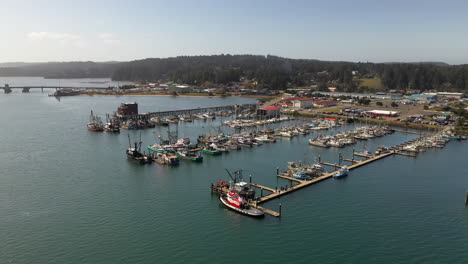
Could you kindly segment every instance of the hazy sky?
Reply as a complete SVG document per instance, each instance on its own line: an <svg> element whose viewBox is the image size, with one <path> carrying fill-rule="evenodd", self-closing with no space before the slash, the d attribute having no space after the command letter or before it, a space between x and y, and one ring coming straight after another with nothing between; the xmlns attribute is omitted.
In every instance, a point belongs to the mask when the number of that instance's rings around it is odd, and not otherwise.
<svg viewBox="0 0 468 264"><path fill-rule="evenodd" d="M380 62L387 61L443 61L455 64L468 63L468 1L398 0L324 0L317 1L273 0L200 0L134 1L104 0L85 1L51 0L44 1L0 0L0 30L2 37L0 43L0 62L15 61L53 61L88 60L99 61L140 59L150 57L168 57L181 55L232 54L269 54L293 58L308 58L313 59Z"/></svg>

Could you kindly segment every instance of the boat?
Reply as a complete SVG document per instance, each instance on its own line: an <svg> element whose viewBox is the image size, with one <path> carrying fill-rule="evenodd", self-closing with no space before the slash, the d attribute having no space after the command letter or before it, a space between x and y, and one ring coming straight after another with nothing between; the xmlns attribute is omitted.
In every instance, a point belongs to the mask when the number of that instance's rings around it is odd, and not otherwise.
<svg viewBox="0 0 468 264"><path fill-rule="evenodd" d="M333 174L333 178L341 178L347 176L349 172L348 168L345 166L341 168L337 171L337 172Z"/></svg>
<svg viewBox="0 0 468 264"><path fill-rule="evenodd" d="M292 174L292 177L300 180L310 180L312 179L308 176L307 176L305 172L301 171L297 171Z"/></svg>
<svg viewBox="0 0 468 264"><path fill-rule="evenodd" d="M176 156L182 159L189 160L197 162L201 162L203 161L203 157L199 155L198 154L199 149L185 149L187 150L182 150L175 152Z"/></svg>
<svg viewBox="0 0 468 264"><path fill-rule="evenodd" d="M206 147L202 149L202 153L210 155L218 155L222 154L222 152L213 148L209 146L207 147Z"/></svg>
<svg viewBox="0 0 468 264"><path fill-rule="evenodd" d="M375 155L378 155L388 153L390 152L390 149L384 146L381 146L380 148L379 146L375 152Z"/></svg>
<svg viewBox="0 0 468 264"><path fill-rule="evenodd" d="M227 192L229 193L220 195L220 199L221 203L230 209L245 215L256 217L260 217L264 216L264 212L256 208L252 207L247 203L245 199L241 197L238 193L232 192Z"/></svg>
<svg viewBox="0 0 468 264"><path fill-rule="evenodd" d="M178 165L180 161L179 160L177 156L171 153L167 152L165 153L156 153L156 154L153 159L156 162L167 165Z"/></svg>
<svg viewBox="0 0 468 264"><path fill-rule="evenodd" d="M327 148L331 146L326 142L321 140L320 140L309 139L308 141L310 145L320 147Z"/></svg>
<svg viewBox="0 0 468 264"><path fill-rule="evenodd" d="M216 150L222 152L229 152L228 148L219 144L215 143L211 143L209 146L211 149Z"/></svg>
<svg viewBox="0 0 468 264"><path fill-rule="evenodd" d="M120 131L120 130L119 126L117 126L112 123L107 123L104 127L104 131L108 132L119 133Z"/></svg>
<svg viewBox="0 0 468 264"><path fill-rule="evenodd" d="M130 135L128 135L129 143L129 147L126 151L127 158L132 161L135 161L141 164L148 164L152 163L152 159L148 156L147 156L140 152L141 146L141 139L139 143L135 142L132 147L132 145L130 141ZM141 138L141 133L140 136Z"/></svg>
<svg viewBox="0 0 468 264"><path fill-rule="evenodd" d="M281 133L280 131L280 136L288 138L292 138L293 136L293 134L291 132L287 131L282 131Z"/></svg>
<svg viewBox="0 0 468 264"><path fill-rule="evenodd" d="M93 112L94 111L91 111L90 120L88 124L87 125L87 129L90 131L100 132L104 131L104 127L102 122L100 118L100 117L94 115Z"/></svg>

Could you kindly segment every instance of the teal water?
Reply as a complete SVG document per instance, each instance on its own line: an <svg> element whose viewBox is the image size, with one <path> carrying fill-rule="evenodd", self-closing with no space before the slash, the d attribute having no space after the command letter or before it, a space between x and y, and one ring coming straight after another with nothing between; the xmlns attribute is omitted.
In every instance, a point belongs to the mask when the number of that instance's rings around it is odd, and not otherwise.
<svg viewBox="0 0 468 264"><path fill-rule="evenodd" d="M307 159L311 160L319 155L325 160L335 162L340 151L349 158L353 146L339 150L316 148L307 145L305 136L215 157L206 157L202 164L183 162L179 167L171 168L156 164L141 166L126 161L125 153L128 143L126 130L119 135L88 132L85 127L91 108L101 116L116 109L121 102L138 101L142 112L251 102L255 100L238 98L144 97L67 97L59 101L38 92L27 94L15 92L7 95L0 93L0 143L0 263L210 263L248 261L254 263L426 263L468 263L468 210L464 206L464 197L468 187L468 143L450 142L444 149L430 150L415 158L393 156L355 170L344 180L328 180L264 205L277 211L279 202L283 205L283 216L279 218L252 219L227 210L220 206L216 196L210 194L209 184L219 178L226 179L225 168L243 168L246 176L251 174L254 182L271 187L283 186L288 183L275 177L275 167L285 168L287 161ZM201 133L214 132L220 120L211 123L200 121L179 126L180 135L195 138ZM392 145L411 139L416 135L396 133L369 141L366 147L373 149L380 145ZM165 134L164 130L142 130L144 144L154 143L154 134ZM140 132L130 131L131 137L136 138Z"/></svg>

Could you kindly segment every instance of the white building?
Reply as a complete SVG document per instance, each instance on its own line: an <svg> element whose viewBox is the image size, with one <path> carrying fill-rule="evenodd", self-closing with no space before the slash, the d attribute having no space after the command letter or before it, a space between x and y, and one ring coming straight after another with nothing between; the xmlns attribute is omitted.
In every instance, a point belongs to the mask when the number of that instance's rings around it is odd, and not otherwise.
<svg viewBox="0 0 468 264"><path fill-rule="evenodd" d="M292 104L293 108L301 108L303 109L312 108L314 104L314 100L313 99L305 98L299 98L297 99L292 101Z"/></svg>

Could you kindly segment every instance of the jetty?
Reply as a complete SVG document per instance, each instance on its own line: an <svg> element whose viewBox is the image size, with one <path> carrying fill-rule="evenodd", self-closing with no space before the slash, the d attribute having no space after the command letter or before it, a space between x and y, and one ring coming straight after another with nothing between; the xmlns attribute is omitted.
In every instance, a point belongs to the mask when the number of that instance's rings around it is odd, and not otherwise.
<svg viewBox="0 0 468 264"><path fill-rule="evenodd" d="M293 180L298 183L287 188L283 190L277 190L256 184L252 183L252 186L267 190L271 190L271 193L260 197L253 201L250 201L250 205L255 207L261 210L270 215L277 217L281 216L281 213L260 206L258 205L286 195L290 193L333 177L337 170L326 173L322 175L311 180L301 180L290 177L286 177L282 175L277 175L277 177L286 178L291 181ZM348 170L352 170L371 163L373 162L398 153L398 150L392 150L390 152L378 155L362 161L355 161L353 165L347 166ZM319 162L322 164L335 167L341 167L341 166L334 164L326 162Z"/></svg>
<svg viewBox="0 0 468 264"><path fill-rule="evenodd" d="M258 105L254 104L241 104L239 105L233 105L221 106L209 107L190 109L177 110L163 111L152 112L142 113L131 115L121 115L118 117L122 120L148 120L154 117L160 117L158 118L166 117L182 115L191 115L205 113L209 112L228 111L232 111L235 113L240 113L238 112L249 110L254 111Z"/></svg>

